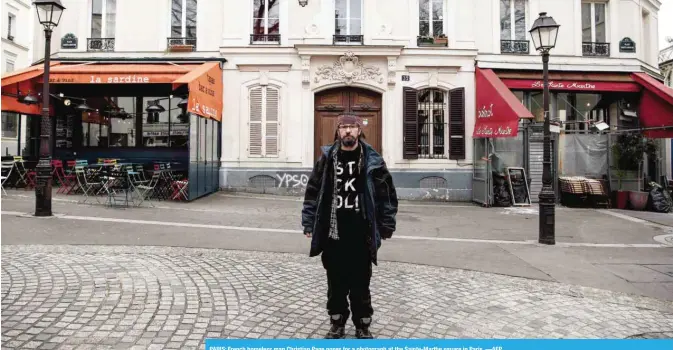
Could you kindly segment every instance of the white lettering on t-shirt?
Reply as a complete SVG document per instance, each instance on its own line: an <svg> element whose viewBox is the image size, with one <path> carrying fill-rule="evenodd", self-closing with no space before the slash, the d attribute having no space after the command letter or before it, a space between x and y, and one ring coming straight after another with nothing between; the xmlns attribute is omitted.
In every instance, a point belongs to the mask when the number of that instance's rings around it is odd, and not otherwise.
<svg viewBox="0 0 673 350"><path fill-rule="evenodd" d="M347 168L347 175L345 179L341 178L337 178L336 184L340 194L337 195L337 208L341 209L342 208L359 210L359 205L358 196L356 193L355 182L356 178L354 174L356 163L355 161L349 161L346 169L345 168L341 162L337 162L337 175L342 175L344 172ZM345 184L341 190L341 183ZM351 195L355 193L354 197Z"/></svg>

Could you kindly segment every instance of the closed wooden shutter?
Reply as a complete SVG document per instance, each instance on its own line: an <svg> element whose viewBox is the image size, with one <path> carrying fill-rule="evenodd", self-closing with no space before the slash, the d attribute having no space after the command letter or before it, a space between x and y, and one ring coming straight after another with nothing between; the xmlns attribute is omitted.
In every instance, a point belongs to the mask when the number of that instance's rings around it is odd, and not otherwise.
<svg viewBox="0 0 673 350"><path fill-rule="evenodd" d="M418 101L417 90L409 87L404 87L403 90L403 159L418 159Z"/></svg>
<svg viewBox="0 0 673 350"><path fill-rule="evenodd" d="M465 143L465 90L463 87L450 90L449 95L449 159L456 160L461 160L465 159L466 148Z"/></svg>
<svg viewBox="0 0 673 350"><path fill-rule="evenodd" d="M263 91L261 87L257 87L250 90L249 99L250 108L249 131L249 156L262 156L262 131L263 109L262 110L263 102Z"/></svg>
<svg viewBox="0 0 673 350"><path fill-rule="evenodd" d="M266 109L264 133L265 137L265 143L264 148L265 152L265 156L277 156L279 149L278 135L279 133L279 90L267 86L266 90L265 103Z"/></svg>

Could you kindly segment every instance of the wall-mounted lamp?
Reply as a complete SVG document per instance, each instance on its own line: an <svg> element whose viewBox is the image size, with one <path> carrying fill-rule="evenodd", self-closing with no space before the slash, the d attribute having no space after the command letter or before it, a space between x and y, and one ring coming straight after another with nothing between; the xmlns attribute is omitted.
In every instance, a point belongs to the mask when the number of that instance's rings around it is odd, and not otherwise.
<svg viewBox="0 0 673 350"><path fill-rule="evenodd" d="M301 7L305 7L308 3L308 0L298 0L298 2Z"/></svg>
<svg viewBox="0 0 673 350"><path fill-rule="evenodd" d="M24 96L19 96L18 98L19 102L27 105L31 105L38 104L39 102L38 97L29 93L28 95Z"/></svg>

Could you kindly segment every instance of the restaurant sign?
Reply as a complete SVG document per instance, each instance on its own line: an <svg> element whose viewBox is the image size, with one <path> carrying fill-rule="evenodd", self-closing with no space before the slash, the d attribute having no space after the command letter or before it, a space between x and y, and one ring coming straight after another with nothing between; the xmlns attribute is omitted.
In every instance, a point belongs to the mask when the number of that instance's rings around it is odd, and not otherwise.
<svg viewBox="0 0 673 350"><path fill-rule="evenodd" d="M514 137L513 133L516 128L518 133L518 119L499 118L494 112L494 103L492 103L488 106L483 105L477 112L477 121L473 137L487 137L491 138L498 137ZM494 119L498 120L493 124Z"/></svg>
<svg viewBox="0 0 673 350"><path fill-rule="evenodd" d="M631 92L639 92L641 87L637 84L632 82L589 81L576 81L554 80L549 80L549 90L578 91L608 91ZM543 80L517 79L501 79L509 89L516 90L542 90L544 86Z"/></svg>
<svg viewBox="0 0 673 350"><path fill-rule="evenodd" d="M125 74L63 74L53 73L49 78L50 83L63 83L86 84L134 84L151 83L156 82L147 75ZM160 82L165 82L163 78Z"/></svg>

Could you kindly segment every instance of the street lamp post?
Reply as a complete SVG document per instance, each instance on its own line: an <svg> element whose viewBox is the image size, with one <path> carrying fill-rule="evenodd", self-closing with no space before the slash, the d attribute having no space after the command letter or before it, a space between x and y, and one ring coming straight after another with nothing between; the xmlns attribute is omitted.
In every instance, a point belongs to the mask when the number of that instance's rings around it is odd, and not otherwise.
<svg viewBox="0 0 673 350"><path fill-rule="evenodd" d="M553 245L555 244L555 203L556 201L551 170L551 134L550 130L548 70L549 55L549 51L555 47L559 26L552 17L547 16L546 12L541 12L529 32L536 50L542 53L543 69L543 103L544 113L543 166L542 187L539 197L539 243Z"/></svg>
<svg viewBox="0 0 673 350"><path fill-rule="evenodd" d="M37 183L35 189L36 202L35 205L35 216L52 216L52 188L51 159L52 155L51 144L51 119L49 115L49 91L50 53L51 37L53 28L57 26L60 20L62 13L65 8L59 0L36 0L34 3L36 7L39 22L43 25L45 34L45 48L42 101L40 141L40 157L36 169L36 173Z"/></svg>

